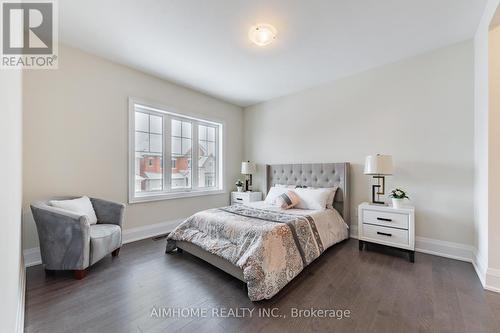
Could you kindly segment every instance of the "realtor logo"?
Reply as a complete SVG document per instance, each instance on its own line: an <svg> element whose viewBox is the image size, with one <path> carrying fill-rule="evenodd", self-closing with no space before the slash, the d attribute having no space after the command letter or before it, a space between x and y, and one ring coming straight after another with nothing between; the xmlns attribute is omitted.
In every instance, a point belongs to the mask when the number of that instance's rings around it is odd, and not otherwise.
<svg viewBox="0 0 500 333"><path fill-rule="evenodd" d="M29 2L5 0L1 2L2 31L1 36L2 53L1 68L12 68L57 69L57 21L56 4L54 0L30 0Z"/></svg>

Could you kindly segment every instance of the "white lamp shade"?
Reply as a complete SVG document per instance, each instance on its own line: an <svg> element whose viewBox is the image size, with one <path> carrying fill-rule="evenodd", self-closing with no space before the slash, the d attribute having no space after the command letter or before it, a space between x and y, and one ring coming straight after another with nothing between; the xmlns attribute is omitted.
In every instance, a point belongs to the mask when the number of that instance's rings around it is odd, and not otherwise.
<svg viewBox="0 0 500 333"><path fill-rule="evenodd" d="M380 155L378 154L376 155L367 156L365 163L364 174L369 175L393 175L393 163L391 155Z"/></svg>
<svg viewBox="0 0 500 333"><path fill-rule="evenodd" d="M242 162L241 169L241 174L254 174L256 171L256 167L255 163L249 161L247 162Z"/></svg>

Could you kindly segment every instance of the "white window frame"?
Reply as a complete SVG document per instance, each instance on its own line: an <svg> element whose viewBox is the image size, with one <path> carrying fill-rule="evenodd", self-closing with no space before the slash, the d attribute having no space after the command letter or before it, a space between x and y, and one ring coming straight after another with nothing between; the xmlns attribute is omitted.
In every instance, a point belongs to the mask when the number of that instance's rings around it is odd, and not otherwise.
<svg viewBox="0 0 500 333"><path fill-rule="evenodd" d="M224 168L225 166L225 142L224 138L225 122L221 120L210 117L186 113L177 111L172 108L130 97L129 100L129 161L128 165L129 181L129 203L133 203L164 200L189 197L193 197L226 193L225 188ZM147 192L135 192L135 160L136 156L135 147L135 119L136 105L151 114L161 115L164 119L163 126L163 191ZM166 124L170 124L170 119L176 119L189 120L192 124L191 188L187 189L170 189L171 183L171 166L172 162L171 149L171 128L167 128ZM194 130L199 125L207 125L216 128L216 187L210 188L198 187L198 143L198 129Z"/></svg>

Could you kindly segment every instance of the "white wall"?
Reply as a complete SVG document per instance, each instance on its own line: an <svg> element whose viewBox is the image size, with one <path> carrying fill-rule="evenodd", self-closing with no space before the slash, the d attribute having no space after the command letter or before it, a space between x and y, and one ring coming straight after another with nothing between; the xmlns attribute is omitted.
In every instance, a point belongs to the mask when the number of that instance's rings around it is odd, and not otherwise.
<svg viewBox="0 0 500 333"><path fill-rule="evenodd" d="M474 37L474 60L475 64L474 89L475 98L474 113L474 157L475 164L474 181L474 199L475 205L474 224L475 236L474 243L477 252L474 261L477 272L484 286L490 289L495 289L490 283L500 288L500 281L487 281L487 276L491 247L496 245L490 245L488 238L493 234L490 230L491 211L498 207L498 203L490 201L490 176L490 159L489 152L496 147L490 142L492 125L489 112L489 36L490 23L500 2L499 0L489 0L486 5L484 13Z"/></svg>
<svg viewBox="0 0 500 333"><path fill-rule="evenodd" d="M242 109L238 107L100 58L63 45L60 49L59 69L51 71L28 71L24 80L24 156L25 160L24 179L24 232L25 248L36 247L38 242L35 227L27 205L31 202L60 195L89 195L127 203L128 183L127 167L128 145L128 97L132 96L172 107L176 110L224 120L226 125L226 167L225 171L226 189L231 189L235 179L239 177L239 169L242 158ZM229 204L229 194L161 201L129 205L126 210L125 230L186 217L199 210Z"/></svg>
<svg viewBox="0 0 500 333"><path fill-rule="evenodd" d="M489 205L490 209L489 223L488 244L490 244L489 255L489 267L496 269L500 269L500 209L497 207L500 202L500 194L498 190L500 187L500 123L500 25L489 32L489 80L489 143Z"/></svg>
<svg viewBox="0 0 500 333"><path fill-rule="evenodd" d="M24 269L21 256L21 216L22 194L22 82L22 71L8 70L0 70L0 154L1 158L0 173L2 181L2 191L0 191L0 221L1 225L0 240L0 252L2 256L2 267L0 277L0 332L22 332L24 312Z"/></svg>
<svg viewBox="0 0 500 333"><path fill-rule="evenodd" d="M337 162L352 162L352 224L357 224L356 208L359 203L370 200L370 178L362 174L365 155L379 153L392 154L395 162L395 176L387 178L388 190L398 185L408 190L416 209L416 236L470 245L474 242L473 215L473 70L473 45L471 41L467 41L399 62L388 65L328 84L247 108L244 112L245 126L244 157L260 164L260 175L256 177L257 188L262 177L263 163Z"/></svg>

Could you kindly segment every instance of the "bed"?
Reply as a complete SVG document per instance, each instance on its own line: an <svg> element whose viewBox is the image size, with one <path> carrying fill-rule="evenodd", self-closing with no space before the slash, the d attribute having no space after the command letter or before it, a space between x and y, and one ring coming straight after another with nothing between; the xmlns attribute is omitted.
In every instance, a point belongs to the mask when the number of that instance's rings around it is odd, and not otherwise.
<svg viewBox="0 0 500 333"><path fill-rule="evenodd" d="M274 186L302 186L312 188L325 188L338 187L333 202L333 209L312 210L294 209L283 210L262 201L245 205L236 205L201 211L188 218L169 234L167 240L166 253L185 251L206 261L247 284L249 298L253 301L271 298L307 266L331 246L349 237L349 163L316 163L314 164L290 164L266 165L266 182L265 187L267 192Z"/></svg>

